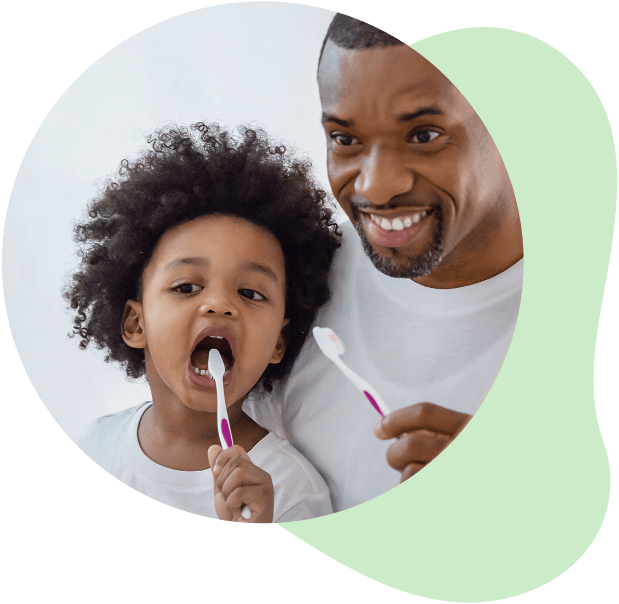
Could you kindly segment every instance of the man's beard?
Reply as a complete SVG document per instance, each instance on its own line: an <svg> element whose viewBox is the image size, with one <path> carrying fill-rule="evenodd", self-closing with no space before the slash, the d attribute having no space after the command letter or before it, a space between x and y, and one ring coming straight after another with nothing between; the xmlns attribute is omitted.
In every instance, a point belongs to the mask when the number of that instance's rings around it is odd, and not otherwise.
<svg viewBox="0 0 619 604"><path fill-rule="evenodd" d="M415 257L409 258L400 255L397 249L393 249L393 257L386 257L381 255L373 249L367 238L357 212L355 210L353 224L361 239L364 251L377 269L389 277L410 279L422 277L433 271L441 263L444 244L444 233L442 212L440 206L435 208L434 212L437 224L432 241L426 250ZM394 258L400 259L395 263Z"/></svg>

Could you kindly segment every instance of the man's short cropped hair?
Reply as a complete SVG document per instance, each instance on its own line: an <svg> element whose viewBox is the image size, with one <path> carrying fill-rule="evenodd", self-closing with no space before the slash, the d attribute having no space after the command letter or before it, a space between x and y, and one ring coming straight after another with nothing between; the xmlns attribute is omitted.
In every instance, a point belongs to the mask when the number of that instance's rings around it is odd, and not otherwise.
<svg viewBox="0 0 619 604"><path fill-rule="evenodd" d="M320 53L318 64L320 63L326 44L329 40L338 46L349 50L354 49L363 49L380 48L399 45L403 45L403 43L389 34L375 27L364 22L340 13L336 13L328 29L324 39Z"/></svg>

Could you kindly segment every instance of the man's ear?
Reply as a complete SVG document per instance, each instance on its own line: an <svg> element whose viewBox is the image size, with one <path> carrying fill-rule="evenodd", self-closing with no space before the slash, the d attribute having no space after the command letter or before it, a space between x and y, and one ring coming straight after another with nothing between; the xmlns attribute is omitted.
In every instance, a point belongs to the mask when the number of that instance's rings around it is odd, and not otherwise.
<svg viewBox="0 0 619 604"><path fill-rule="evenodd" d="M285 333L285 327L289 324L290 320L288 319L284 319L275 350L272 357L270 361L271 364L278 364L282 359L286 350L287 345L287 341Z"/></svg>
<svg viewBox="0 0 619 604"><path fill-rule="evenodd" d="M129 300L126 304L123 314L121 328L123 339L127 345L133 348L138 348L142 349L146 348L146 338L144 326L142 304L133 300Z"/></svg>

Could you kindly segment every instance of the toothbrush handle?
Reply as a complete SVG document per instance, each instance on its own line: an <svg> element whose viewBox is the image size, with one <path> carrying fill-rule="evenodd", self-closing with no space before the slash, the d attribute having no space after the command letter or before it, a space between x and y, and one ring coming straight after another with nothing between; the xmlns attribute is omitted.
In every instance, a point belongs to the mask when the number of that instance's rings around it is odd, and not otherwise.
<svg viewBox="0 0 619 604"><path fill-rule="evenodd" d="M243 505L242 509L241 507L241 515L243 518L248 520L251 519L251 511L246 505Z"/></svg>
<svg viewBox="0 0 619 604"><path fill-rule="evenodd" d="M340 369L349 379L358 390L363 393L373 406L379 413L383 417L391 412L378 393L369 383L364 380L348 367L338 356L332 359Z"/></svg>
<svg viewBox="0 0 619 604"><path fill-rule="evenodd" d="M229 426L225 401L223 382L221 379L215 378L217 394L218 416L218 432L222 449L225 450L233 445L232 435ZM241 516L245 519L249 520L251 517L251 510L244 504L241 509Z"/></svg>

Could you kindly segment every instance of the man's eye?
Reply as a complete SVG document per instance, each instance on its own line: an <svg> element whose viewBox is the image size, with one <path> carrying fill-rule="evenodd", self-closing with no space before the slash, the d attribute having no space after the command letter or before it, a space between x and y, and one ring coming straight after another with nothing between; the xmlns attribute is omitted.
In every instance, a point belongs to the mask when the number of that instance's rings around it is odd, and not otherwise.
<svg viewBox="0 0 619 604"><path fill-rule="evenodd" d="M430 130L421 130L414 133L411 137L410 141L414 143L421 143L421 144L430 142L440 135L438 132Z"/></svg>
<svg viewBox="0 0 619 604"><path fill-rule="evenodd" d="M264 296L263 296L258 292L254 290L250 289L241 289L237 291L240 295L251 300L255 300L257 301L261 300L265 300Z"/></svg>
<svg viewBox="0 0 619 604"><path fill-rule="evenodd" d="M346 146L350 146L360 142L357 138L347 134L337 132L333 132L331 135L332 140L333 140L339 145Z"/></svg>
<svg viewBox="0 0 619 604"><path fill-rule="evenodd" d="M186 283L178 285L174 289L177 291L182 294L187 294L194 293L200 290L200 286L199 286L195 284Z"/></svg>

